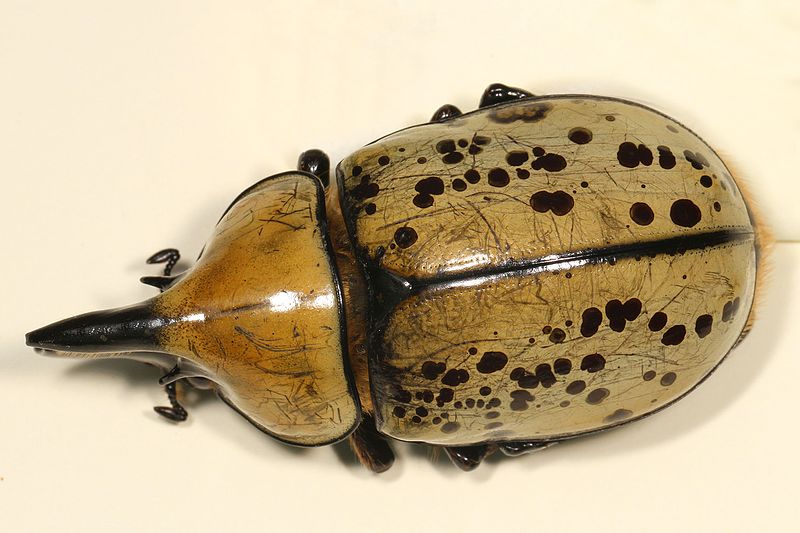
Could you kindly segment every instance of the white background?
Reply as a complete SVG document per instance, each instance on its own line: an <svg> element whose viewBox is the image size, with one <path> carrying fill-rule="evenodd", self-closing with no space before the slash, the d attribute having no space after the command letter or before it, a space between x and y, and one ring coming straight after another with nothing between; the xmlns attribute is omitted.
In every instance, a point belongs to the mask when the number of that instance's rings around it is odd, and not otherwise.
<svg viewBox="0 0 800 533"><path fill-rule="evenodd" d="M397 445L398 461L389 473L375 477L356 465L346 445L303 451L271 441L210 395L189 402L190 421L176 427L157 416L150 406L164 403L156 371L130 362L78 362L39 357L23 346L23 332L78 312L141 300L154 293L136 280L159 269L142 264L147 255L171 245L194 257L231 198L258 178L292 168L300 151L315 146L326 149L334 162L383 134L425 120L444 102L472 110L485 86L496 80L540 93L586 92L624 97L655 106L690 126L719 150L748 182L780 240L800 239L798 153L800 134L800 9L795 2L488 2L202 2L0 1L0 222L2 251L0 313L0 529L12 531L797 531L799 358L793 330L800 312L800 244L779 244L773 256L772 285L754 332L705 385L665 412L621 429L516 460L493 460L467 475L420 447Z"/></svg>

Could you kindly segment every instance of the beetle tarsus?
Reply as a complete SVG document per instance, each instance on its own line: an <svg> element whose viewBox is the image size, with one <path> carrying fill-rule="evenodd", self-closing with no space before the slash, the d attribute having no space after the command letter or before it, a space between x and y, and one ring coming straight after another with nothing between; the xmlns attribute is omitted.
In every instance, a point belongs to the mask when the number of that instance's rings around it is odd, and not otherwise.
<svg viewBox="0 0 800 533"><path fill-rule="evenodd" d="M155 253L146 260L146 264L154 264L165 263L163 274L165 276L170 276L173 268L176 265L180 258L180 254L178 250L173 248L167 248Z"/></svg>
<svg viewBox="0 0 800 533"><path fill-rule="evenodd" d="M358 427L351 435L349 440L353 450L360 463L367 468L376 473L382 473L389 469L393 464L395 457L393 452L389 444L385 438L377 432L374 420L371 415L364 413L362 420Z"/></svg>
<svg viewBox="0 0 800 533"><path fill-rule="evenodd" d="M445 121L452 118L462 115L462 113L459 108L451 104L445 104L436 110L432 116L430 122L438 122Z"/></svg>
<svg viewBox="0 0 800 533"><path fill-rule="evenodd" d="M482 108L505 102L517 100L534 96L532 93L519 88L511 87L499 83L495 83L486 88L482 96L478 108Z"/></svg>
<svg viewBox="0 0 800 533"><path fill-rule="evenodd" d="M471 471L478 467L489 452L489 446L485 444L481 445L466 446L454 447L445 447L445 450L453 463L464 471Z"/></svg>
<svg viewBox="0 0 800 533"><path fill-rule="evenodd" d="M182 422L186 420L188 416L186 409L180 404L177 398L177 381L173 381L165 385L165 393L166 391L171 407L159 406L154 407L154 411L160 415L174 422Z"/></svg>
<svg viewBox="0 0 800 533"><path fill-rule="evenodd" d="M329 186L330 160L326 153L318 149L309 149L300 154L297 165L297 170L308 172L317 177L325 188Z"/></svg>
<svg viewBox="0 0 800 533"><path fill-rule="evenodd" d="M556 444L556 442L517 441L515 442L505 442L498 445L500 449L505 455L513 457L531 453L542 450Z"/></svg>

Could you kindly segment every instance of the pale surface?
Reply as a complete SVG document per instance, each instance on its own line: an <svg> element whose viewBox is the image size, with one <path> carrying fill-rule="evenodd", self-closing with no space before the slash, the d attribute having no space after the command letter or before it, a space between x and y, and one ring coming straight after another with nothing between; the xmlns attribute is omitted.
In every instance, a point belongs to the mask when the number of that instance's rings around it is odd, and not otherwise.
<svg viewBox="0 0 800 533"><path fill-rule="evenodd" d="M0 164L5 284L0 314L0 516L3 531L410 531L556 531L791 531L797 527L796 481L798 477L796 383L800 368L793 329L800 310L800 245L777 246L771 289L754 332L707 383L673 408L625 428L518 460L492 460L472 474L462 474L442 459L432 465L423 448L397 445L398 461L390 472L376 478L355 465L346 445L301 452L268 439L211 396L189 404L190 422L174 428L150 409L165 404L154 370L133 363L56 361L35 355L23 346L24 331L90 309L120 305L154 294L136 280L159 269L142 264L146 256L166 246L180 247L187 259L195 256L232 197L261 177L292 168L299 152L314 145L328 150L333 160L394 129L424 121L445 101L471 110L486 85L497 80L539 92L591 92L635 99L665 111L693 128L741 169L781 239L800 239L796 155L800 150L800 76L795 55L800 46L800 10L794 2L671 2L597 2L571 11L552 2L507 3L503 8L483 2L319 4L295 2L292 9L255 2L204 5L200 2L138 2L124 7L104 2L2 2L0 6Z"/></svg>

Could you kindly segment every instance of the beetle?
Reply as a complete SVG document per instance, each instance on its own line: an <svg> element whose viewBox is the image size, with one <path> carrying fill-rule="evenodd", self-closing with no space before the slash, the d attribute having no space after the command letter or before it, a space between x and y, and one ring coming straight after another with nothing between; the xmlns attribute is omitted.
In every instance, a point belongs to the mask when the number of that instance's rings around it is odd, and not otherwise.
<svg viewBox="0 0 800 533"><path fill-rule="evenodd" d="M209 389L260 430L290 445L318 447L348 438L360 462L377 473L387 470L394 460L390 439L442 446L457 466L471 471L491 452L519 455L645 417L675 402L705 380L750 328L766 236L726 165L704 141L676 120L643 105L618 98L583 95L535 96L523 90L494 83L483 93L478 110L464 114L451 104L440 107L429 122L392 133L347 156L335 169L335 185L330 185L330 160L320 149L301 153L297 170L271 176L246 189L228 207L194 266L173 275L179 252L169 248L150 257L147 263L165 263L164 275L141 278L161 290L157 296L133 306L84 314L35 330L26 336L27 345L56 354L134 358L160 367L170 406L154 408L169 420L182 421L188 415L179 401L179 385Z"/></svg>

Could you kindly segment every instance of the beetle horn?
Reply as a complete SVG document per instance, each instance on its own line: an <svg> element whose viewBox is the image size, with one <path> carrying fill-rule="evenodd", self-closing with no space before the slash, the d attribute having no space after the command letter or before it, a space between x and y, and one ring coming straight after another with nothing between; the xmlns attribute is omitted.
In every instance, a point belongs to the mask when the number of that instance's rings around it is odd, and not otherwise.
<svg viewBox="0 0 800 533"><path fill-rule="evenodd" d="M147 300L138 304L124 307L87 313L53 323L26 334L26 345L36 348L71 353L108 353L158 350L157 333L170 320L159 316L154 312L154 300Z"/></svg>

